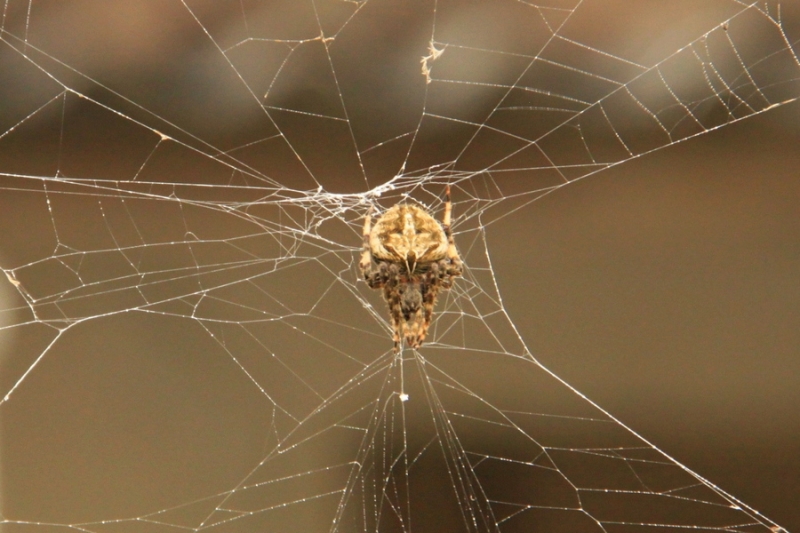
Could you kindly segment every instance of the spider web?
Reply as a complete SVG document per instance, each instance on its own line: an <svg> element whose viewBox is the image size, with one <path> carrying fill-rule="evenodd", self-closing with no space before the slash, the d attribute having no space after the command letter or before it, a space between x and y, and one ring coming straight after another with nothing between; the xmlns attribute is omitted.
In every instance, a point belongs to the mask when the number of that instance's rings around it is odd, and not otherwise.
<svg viewBox="0 0 800 533"><path fill-rule="evenodd" d="M495 249L513 238L501 229L515 227L518 248L535 248L531 229L512 223L561 188L567 198L583 178L793 101L800 92L790 21L774 3L722 0L660 8L658 2L619 7L580 1L458 3L366 1L56 3L6 1L2 12L0 150L3 207L0 267L4 269L2 400L3 531L432 531L780 531L781 527L641 436L546 367L503 298L524 289L502 277ZM413 200L440 216L445 185L453 187L455 239L465 263L465 274L441 297L426 345L394 355L385 302L357 278L361 225L368 209Z"/></svg>

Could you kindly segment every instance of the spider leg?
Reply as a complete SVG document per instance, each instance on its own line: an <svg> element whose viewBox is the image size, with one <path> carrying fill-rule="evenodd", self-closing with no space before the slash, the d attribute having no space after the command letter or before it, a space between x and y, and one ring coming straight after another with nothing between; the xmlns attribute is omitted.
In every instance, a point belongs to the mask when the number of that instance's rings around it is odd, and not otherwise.
<svg viewBox="0 0 800 533"><path fill-rule="evenodd" d="M447 269L443 269L442 275L453 276L460 276L462 272L462 261L456 249L451 229L452 206L450 186L446 185L446 198L445 207L442 224L448 243L447 257L450 263Z"/></svg>
<svg viewBox="0 0 800 533"><path fill-rule="evenodd" d="M446 198L445 205L445 209L443 217L443 225L449 237L449 230L451 222L451 213L452 209L451 196L451 190L449 185L447 185L445 191Z"/></svg>
<svg viewBox="0 0 800 533"><path fill-rule="evenodd" d="M360 266L364 271L371 262L371 256L369 244L369 238L371 230L371 223L372 207L370 207L366 215L362 235L363 239L362 250L362 254Z"/></svg>
<svg viewBox="0 0 800 533"><path fill-rule="evenodd" d="M359 264L359 269L363 278L371 288L380 288L384 283L379 271L375 268L370 247L371 217L373 208L370 207L365 217L365 221L362 235L363 237L362 252Z"/></svg>

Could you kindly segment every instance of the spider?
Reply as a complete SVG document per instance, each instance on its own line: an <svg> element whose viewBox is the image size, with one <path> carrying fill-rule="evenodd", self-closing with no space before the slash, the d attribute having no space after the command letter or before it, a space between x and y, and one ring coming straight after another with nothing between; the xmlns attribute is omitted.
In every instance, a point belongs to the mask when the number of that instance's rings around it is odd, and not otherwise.
<svg viewBox="0 0 800 533"><path fill-rule="evenodd" d="M451 288L455 277L462 275L462 261L456 249L450 227L452 207L448 185L442 223L437 222L432 215L422 208L411 204L398 204L387 210L371 227L372 209L366 214L363 232L363 248L359 268L362 276L370 288L383 290L383 295L389 306L395 352L399 350L403 341L414 349L422 345L430 325L437 296L440 290Z"/></svg>

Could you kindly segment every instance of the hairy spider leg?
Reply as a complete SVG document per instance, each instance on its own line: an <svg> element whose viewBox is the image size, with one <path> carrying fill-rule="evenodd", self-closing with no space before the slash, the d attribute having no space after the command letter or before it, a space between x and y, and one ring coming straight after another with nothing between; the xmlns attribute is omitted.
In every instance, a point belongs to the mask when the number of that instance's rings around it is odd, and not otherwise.
<svg viewBox="0 0 800 533"><path fill-rule="evenodd" d="M448 241L448 249L447 254L448 258L453 259L457 258L458 256L451 230L451 219L452 213L451 192L449 184L446 187L446 198L445 207L442 224L445 235Z"/></svg>
<svg viewBox="0 0 800 533"><path fill-rule="evenodd" d="M371 217L373 208L371 205L366 216L363 231L363 239L362 252L359 266L362 276L371 288L381 288L384 284L385 278L380 271L376 272L371 268L372 264L372 259L370 247Z"/></svg>
<svg viewBox="0 0 800 533"><path fill-rule="evenodd" d="M372 206L370 206L366 215L362 234L363 240L362 255L359 267L364 271L369 267L371 261L370 256L369 240L371 228L371 222Z"/></svg>
<svg viewBox="0 0 800 533"><path fill-rule="evenodd" d="M451 229L451 224L452 208L450 186L446 185L446 200L442 223L443 229L448 242L447 259L440 262L441 268L439 273L442 288L448 289L452 287L453 283L454 277L462 275L463 269L463 263L457 251Z"/></svg>

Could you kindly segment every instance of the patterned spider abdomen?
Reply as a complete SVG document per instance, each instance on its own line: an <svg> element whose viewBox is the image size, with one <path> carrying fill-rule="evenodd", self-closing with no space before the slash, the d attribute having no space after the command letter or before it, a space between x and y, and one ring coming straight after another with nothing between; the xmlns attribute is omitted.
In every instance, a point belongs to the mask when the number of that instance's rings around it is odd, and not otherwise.
<svg viewBox="0 0 800 533"><path fill-rule="evenodd" d="M398 277L384 285L384 296L390 308L395 343L399 343L402 338L409 346L416 348L420 346L424 340L431 321L433 308L435 304L438 286L425 280L425 276L416 276L407 282Z"/></svg>
<svg viewBox="0 0 800 533"><path fill-rule="evenodd" d="M408 274L413 274L416 266L440 260L446 256L448 248L447 238L439 222L421 208L414 205L400 204L388 210L376 223L370 232L369 245L374 259L395 262L405 266Z"/></svg>

